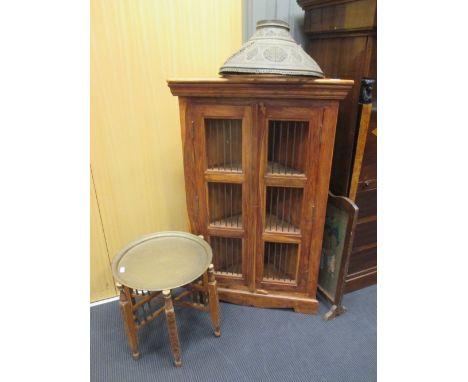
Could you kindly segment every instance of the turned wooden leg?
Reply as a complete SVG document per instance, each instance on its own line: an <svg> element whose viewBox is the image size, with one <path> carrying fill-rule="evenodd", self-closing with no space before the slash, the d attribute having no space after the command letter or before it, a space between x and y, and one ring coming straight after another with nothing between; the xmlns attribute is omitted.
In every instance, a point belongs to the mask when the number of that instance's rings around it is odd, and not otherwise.
<svg viewBox="0 0 468 382"><path fill-rule="evenodd" d="M214 267L211 263L208 269L208 285L209 303L211 318L215 336L219 337L221 335L220 326L220 316L219 301L217 289L216 282L214 274Z"/></svg>
<svg viewBox="0 0 468 382"><path fill-rule="evenodd" d="M121 311L125 329L128 339L129 344L132 352L132 356L135 360L139 359L140 355L138 351L138 344L137 329L135 325L132 309L132 306L130 292L126 287L123 286L119 288L120 290L120 299L119 303Z"/></svg>
<svg viewBox="0 0 468 382"><path fill-rule="evenodd" d="M177 367L181 367L181 357L180 346L177 329L175 314L170 290L165 290L161 293L163 293L165 304L165 308L166 320L170 339L170 343L175 365Z"/></svg>

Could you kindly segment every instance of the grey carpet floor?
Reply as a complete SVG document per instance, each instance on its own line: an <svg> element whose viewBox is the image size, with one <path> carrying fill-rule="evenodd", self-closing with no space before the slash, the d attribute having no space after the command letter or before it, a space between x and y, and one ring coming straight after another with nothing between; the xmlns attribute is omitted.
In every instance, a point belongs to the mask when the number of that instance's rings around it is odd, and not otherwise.
<svg viewBox="0 0 468 382"><path fill-rule="evenodd" d="M91 381L237 381L304 381L357 382L376 381L376 286L372 286L344 296L344 304L348 309L347 313L331 321L325 322L322 317L329 307L321 300L319 315L313 316L295 313L291 310L273 309L261 309L221 303L222 335L219 339L213 336L208 313L176 307L176 313L182 352L182 368L174 368L163 314L139 332L141 358L137 362L132 359L125 335L117 301L97 306L91 308Z"/></svg>

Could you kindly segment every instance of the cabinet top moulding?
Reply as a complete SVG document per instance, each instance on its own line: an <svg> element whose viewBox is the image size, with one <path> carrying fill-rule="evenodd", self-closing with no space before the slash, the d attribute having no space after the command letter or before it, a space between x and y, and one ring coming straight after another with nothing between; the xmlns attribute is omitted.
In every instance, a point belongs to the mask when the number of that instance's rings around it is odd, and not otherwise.
<svg viewBox="0 0 468 382"><path fill-rule="evenodd" d="M273 77L247 76L238 76L227 78L190 78L170 79L167 81L173 95L177 96L198 97L228 97L241 98L245 97L250 98L286 98L332 100L340 100L345 98L354 83L354 80L331 79L319 79L304 77L289 77L277 76Z"/></svg>

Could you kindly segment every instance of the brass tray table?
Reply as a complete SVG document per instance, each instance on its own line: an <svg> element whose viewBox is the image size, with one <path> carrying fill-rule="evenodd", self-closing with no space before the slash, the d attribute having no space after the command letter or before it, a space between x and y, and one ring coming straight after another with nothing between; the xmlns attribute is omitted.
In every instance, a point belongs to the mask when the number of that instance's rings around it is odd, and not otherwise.
<svg viewBox="0 0 468 382"><path fill-rule="evenodd" d="M181 366L181 354L174 309L174 305L178 305L190 307L204 311L209 311L215 336L220 337L220 323L219 302L212 260L212 251L210 246L202 237L183 232L173 231L168 231L147 235L129 244L113 259L112 270L120 292L120 306L125 329L134 359L138 359L140 355L138 348L138 330L165 311L166 319L175 366ZM162 295L164 302L164 306L154 310L149 303ZM170 290L180 287L187 289L173 298Z"/></svg>

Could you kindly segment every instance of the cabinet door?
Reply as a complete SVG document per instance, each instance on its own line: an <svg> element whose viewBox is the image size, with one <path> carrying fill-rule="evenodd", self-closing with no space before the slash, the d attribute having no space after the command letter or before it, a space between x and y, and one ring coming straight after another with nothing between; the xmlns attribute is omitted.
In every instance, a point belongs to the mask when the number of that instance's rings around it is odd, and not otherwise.
<svg viewBox="0 0 468 382"><path fill-rule="evenodd" d="M313 208L320 143L320 134L322 110L318 108L292 107L270 105L264 108L259 121L260 149L259 194L258 226L256 249L256 284L258 288L301 292L305 291L308 278L309 255L313 217Z"/></svg>
<svg viewBox="0 0 468 382"><path fill-rule="evenodd" d="M252 108L248 106L204 105L192 106L191 112L194 134L194 145L196 153L197 190L199 195L199 230L210 244L213 251L213 261L217 278L220 284L241 285L248 285L253 278L253 237L255 222L255 215L251 210L252 184L251 142L252 138Z"/></svg>

